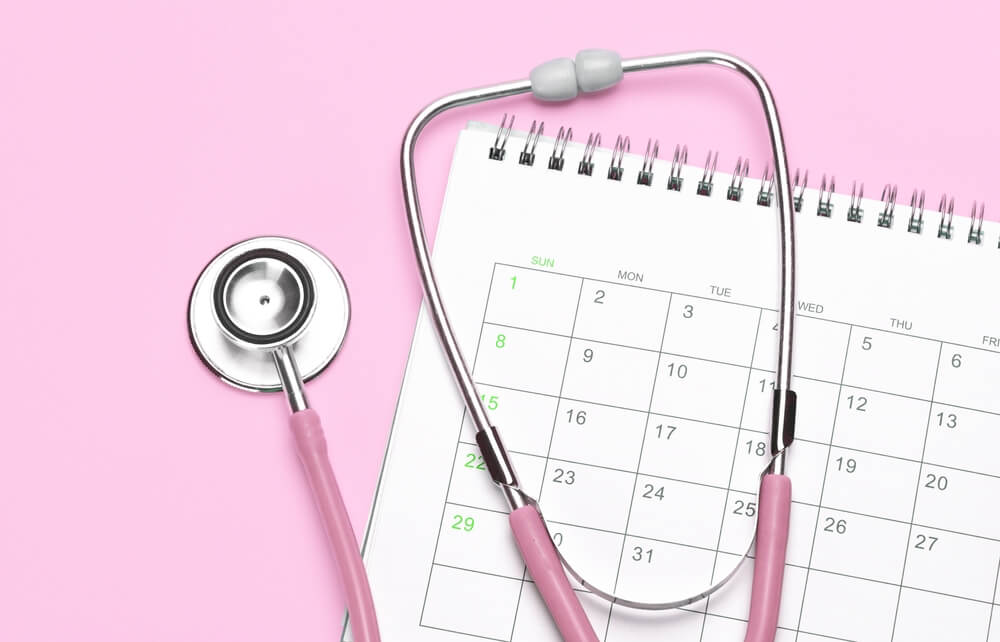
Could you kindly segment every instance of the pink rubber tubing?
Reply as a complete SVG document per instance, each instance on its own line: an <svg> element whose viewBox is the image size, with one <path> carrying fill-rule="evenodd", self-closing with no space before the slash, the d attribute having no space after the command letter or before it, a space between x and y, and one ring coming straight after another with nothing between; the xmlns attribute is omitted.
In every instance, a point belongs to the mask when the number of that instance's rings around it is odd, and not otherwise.
<svg viewBox="0 0 1000 642"><path fill-rule="evenodd" d="M586 615L578 598L568 580L560 560L537 510L534 506L524 506L513 511L510 515L510 522L516 542L528 569L561 635L566 642L597 642L597 637L589 620Z"/></svg>
<svg viewBox="0 0 1000 642"><path fill-rule="evenodd" d="M759 497L756 551L749 619L745 642L773 642L776 634L788 537L791 500L791 482L788 476L776 474L767 474L762 478Z"/></svg>
<svg viewBox="0 0 1000 642"><path fill-rule="evenodd" d="M313 493L315 502L323 522L329 544L338 563L347 600L351 628L355 642L379 642L380 638L371 591L353 529L329 461L326 441L318 414L312 408L292 413L290 426L295 439L297 451Z"/></svg>

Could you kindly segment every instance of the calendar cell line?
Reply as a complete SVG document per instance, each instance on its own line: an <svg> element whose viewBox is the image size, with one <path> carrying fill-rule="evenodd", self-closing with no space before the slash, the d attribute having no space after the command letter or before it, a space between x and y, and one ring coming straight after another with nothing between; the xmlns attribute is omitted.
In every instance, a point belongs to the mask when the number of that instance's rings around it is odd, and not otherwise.
<svg viewBox="0 0 1000 642"><path fill-rule="evenodd" d="M1000 537L992 537L977 533L946 528L935 524L925 524L915 519L911 523L916 527L931 528L945 532L996 542L1000 542ZM650 473L642 472L642 476L660 479L667 481L723 490L731 490L735 492L735 488ZM912 521L837 506L835 510L841 513L905 524L910 524ZM567 463L598 468L633 475L634 470L598 465L586 462L560 458L559 460ZM934 468L967 473L985 478L1000 479L1000 477L994 475L934 464ZM510 454L545 460L541 455L509 449ZM822 507L819 503L793 499L792 504L817 508ZM878 453L835 447L836 451L853 452L882 456ZM919 464L919 460L883 456L887 458ZM474 442L462 440L459 444L473 448L478 447ZM824 446L830 445L803 440L807 443ZM476 505L471 507L487 510L488 507ZM766 436L764 432L750 431L762 436ZM462 503L452 501L448 503Z"/></svg>
<svg viewBox="0 0 1000 642"><path fill-rule="evenodd" d="M911 525L916 529L927 529L941 532L1000 544L1000 537L994 537L952 529L943 528L939 525L927 524L914 520ZM850 516L874 519L905 525L910 525L910 521L883 516L837 507L835 512ZM726 491L725 487L687 480L660 476L658 479ZM455 501L449 501L448 504L480 510L491 511L507 515L508 511ZM820 504L806 501L793 499L791 505L812 508L821 508ZM586 526L565 522L557 522L577 527L599 530L591 526ZM603 529L604 532L620 535L625 535L624 531L619 531ZM538 456L510 451L514 454L523 454L530 457ZM573 464L588 465L582 462L567 462ZM669 540L661 540L665 543L679 543ZM643 473L643 477L657 477ZM475 444L461 442L465 445L475 446ZM619 470L618 472L629 473L632 471ZM733 489L728 489L734 492L738 492Z"/></svg>
<svg viewBox="0 0 1000 642"><path fill-rule="evenodd" d="M647 414L644 410L619 405L536 391L528 390L507 385L499 385L495 383L486 381L475 381L478 386L508 390L514 392L540 396L555 399L601 406L642 414ZM685 416L660 412L654 412L653 414L685 421L692 421L739 430L740 426L733 424L721 422L715 422L702 418ZM934 406L969 411L1000 418L1000 414L976 408L966 407L949 404L934 402ZM881 390L864 388L857 386L850 386L851 389L899 397L916 401L932 403L930 399L920 399L892 393ZM919 459L903 457L889 453L866 450L861 448L850 448L855 451L910 461L920 462ZM830 442L796 436L795 442L803 441L830 446ZM989 474L984 472L951 465L941 465L945 467L975 473ZM839 387L840 382L827 382L815 379L808 379L813 382L824 383ZM767 430L759 430L743 426L743 429L765 434ZM701 360L693 357L681 357L695 361ZM754 372L769 372L760 370L754 368ZM805 379L797 376L796 379Z"/></svg>
<svg viewBox="0 0 1000 642"><path fill-rule="evenodd" d="M715 545L715 553L712 568L712 581L714 581L719 559L719 550L722 544L726 522L726 514L729 509L729 499L732 494L733 474L736 467L737 448L742 440L738 440L732 454L729 479L727 483L725 499L718 529L718 535ZM758 318L753 334L754 339L751 349L748 365L752 366L756 353L761 321L763 317L763 310L758 310ZM738 423L742 427L753 371L752 367L748 367L740 418ZM713 598L709 595L706 599L706 614L703 619L699 636L699 641L704 639L706 623L708 617L707 612Z"/></svg>
<svg viewBox="0 0 1000 642"><path fill-rule="evenodd" d="M656 365L646 410L647 425L643 433L639 451L639 455L636 461L636 470L634 474L632 493L630 497L629 504L623 536L622 546L619 553L616 573L612 590L617 591L620 578L625 551L635 498L636 491L639 481L639 470L646 441L646 434L648 430L648 423L654 396L657 377L663 353L658 353ZM673 300L671 295L668 300L660 335L660 345L662 345L663 339L669 319ZM610 623L614 608L613 604L609 610L605 636L605 641L610 630Z"/></svg>
<svg viewBox="0 0 1000 642"><path fill-rule="evenodd" d="M605 407L645 415L647 411L620 405L569 396L559 396L555 394L534 391L482 381L476 381L477 385L550 398L566 401ZM653 410L652 415L693 422L737 430L748 430L762 434L766 434L766 430L756 430L748 428L742 428L735 423L728 423L708 420L703 418L672 414ZM690 361L700 361L691 357ZM814 442L826 444L828 442Z"/></svg>
<svg viewBox="0 0 1000 642"><path fill-rule="evenodd" d="M479 569L471 569L466 567L444 562L436 561L433 566L471 573L492 577L517 581L519 582L523 579L520 574L516 575L487 571Z"/></svg>
<svg viewBox="0 0 1000 642"><path fill-rule="evenodd" d="M796 641L802 628L802 620L808 592L809 577L816 546L816 536L820 526L820 515L818 510L812 540L801 601L799 605L799 615L796 627ZM840 400L843 390L843 378L846 367L849 346L853 332L853 328L849 328L848 339L844 351L844 359L842 364L840 385L831 434L831 443L835 435L837 418L840 411ZM822 501L830 465L832 446L828 449L826 465L820 491L820 506Z"/></svg>
<svg viewBox="0 0 1000 642"><path fill-rule="evenodd" d="M998 606L996 601L972 597L908 584L885 580L874 579L850 573L820 569L812 569L805 565L788 562L786 566L804 571L811 570L818 573L851 580L860 580L898 589L903 589L951 598L959 599L980 604ZM514 575L469 568L439 561L432 564L436 566L494 577L506 579L533 584L533 579L529 576ZM699 547L694 545L643 537L641 539L653 542L688 548L697 551L712 553L716 552L714 548ZM575 526L550 519L549 523L559 526ZM578 593L590 593L585 588L574 588ZM699 613L705 613L704 608L691 609ZM586 530L601 530L588 527L579 527ZM756 558L752 553L747 559L752 560ZM610 534L622 535L622 533L611 533L607 531L600 531Z"/></svg>
<svg viewBox="0 0 1000 642"><path fill-rule="evenodd" d="M427 608L428 598L430 594L434 563L441 540L441 532L447 510L447 498L450 493L451 486L454 476L454 469L452 469L445 494L445 499L442 503L441 517L439 523L439 528L431 558L431 562L428 573L423 602L421 606L420 623L423 627L424 618ZM476 344L477 348L473 358L473 372L478 358L478 347L481 343L486 320L488 304L483 306L483 313L480 325L480 332ZM461 421L459 427L453 459L458 456L458 451L461 446L461 438L468 409L463 408ZM488 302L492 292L497 266L494 264L489 281L486 300Z"/></svg>
<svg viewBox="0 0 1000 642"><path fill-rule="evenodd" d="M892 640L895 639L896 627L898 623L899 609L902 598L902 586L905 575L906 564L909 557L910 548L909 541L913 534L913 522L916 516L917 507L921 486L922 475L924 468L922 463L926 452L927 438L930 428L933 410L934 393L937 387L937 383L940 370L940 360L944 345L939 341L935 372L931 390L931 406L928 410L921 455L921 462L915 487L910 520L910 525L903 563L903 569L900 575L900 591L897 600L896 610L893 621Z"/></svg>
<svg viewBox="0 0 1000 642"><path fill-rule="evenodd" d="M706 362L741 368L749 367L747 363L739 363L697 355L684 353L674 350L669 351L616 341L604 340L581 336L531 328L522 326L491 322L488 326L511 330L536 333L554 337L579 339L591 343L616 347L628 348L666 356L672 356L684 359L695 359ZM808 379L820 382L836 384L837 383L822 379L795 374L796 378ZM772 369L754 367L754 369L771 374L775 373ZM722 302L723 305L734 305L729 302ZM760 312L760 308L755 309Z"/></svg>
<svg viewBox="0 0 1000 642"><path fill-rule="evenodd" d="M907 400L926 402L930 402L930 398L918 397L878 388L854 385L849 388ZM681 359L701 361L712 364L742 368L746 366L730 362L710 359L679 353L669 353L663 352L663 356L671 356ZM940 401L935 401L936 405L981 413L992 416L1000 417L1000 412L987 409ZM546 395L554 398L558 395L536 391L531 391L484 381L477 381L477 385L481 385L502 388L507 388L515 391ZM503 327L512 330L545 334L555 337L570 339L569 335L545 332L512 326L501 326L497 324L488 324L495 327ZM643 351L656 354L656 350L609 342L602 342L587 338L587 343L594 343ZM794 374L793 379L797 381L803 380L818 383L840 386L840 381L831 381L799 374ZM753 371L771 375L775 374L773 370L755 367ZM616 406L611 406L638 412L646 412L639 409ZM599 402L586 401L591 404Z"/></svg>
<svg viewBox="0 0 1000 642"><path fill-rule="evenodd" d="M496 264L494 268L491 284L492 288L488 297L484 317L486 324L495 324L548 333L567 334L574 323L578 295L583 279L541 271L529 271Z"/></svg>
<svg viewBox="0 0 1000 642"><path fill-rule="evenodd" d="M552 438L555 428L555 423L558 419L558 408L554 417L553 417L548 446L545 459L546 459L545 475L547 478L548 470L548 462L551 456ZM566 369L570 355L570 351L568 348L562 371L562 376L558 394L554 396L558 399L562 399L562 390L565 383ZM574 313L573 322L570 332L569 338L572 343L573 333L572 327L575 327L576 317ZM577 312L579 308L579 299L582 292L582 279L577 299ZM541 490L538 499L541 500Z"/></svg>
<svg viewBox="0 0 1000 642"><path fill-rule="evenodd" d="M893 397L916 401L931 402L929 398L913 396L878 388L855 385L850 385L849 387L856 389ZM939 400L935 400L935 405L946 406L952 408L977 412L997 417L1000 417L1000 412L984 408L975 407ZM793 380L797 381L802 380L839 386L841 384L837 381L829 381L824 379L798 374L793 374ZM774 374L774 371L764 368L755 368L755 371L763 372L769 374Z"/></svg>
<svg viewBox="0 0 1000 642"><path fill-rule="evenodd" d="M991 635L993 628L994 616L997 609L997 603L998 597L997 593L1000 586L1000 562L998 562L997 570L994 581L993 602L993 608L991 608L987 624L987 642L988 642L992 639Z"/></svg>
<svg viewBox="0 0 1000 642"><path fill-rule="evenodd" d="M621 281L616 281L592 277L586 277L586 281L605 284L669 294L676 294L690 298L708 301L719 302L719 298L667 290L660 288ZM581 277L555 270L521 266L497 261L496 267L514 268L520 270L529 271L580 279ZM737 301L725 300L724 303L760 311L761 307Z"/></svg>
<svg viewBox="0 0 1000 642"><path fill-rule="evenodd" d="M567 348L557 398L561 397L566 378L566 370L572 350L573 335L579 314L580 299L582 295L584 280L581 278L577 291L576 303L573 313L569 337L570 344ZM558 420L559 411L557 403L557 408L553 418L548 443L543 471L543 481L539 489L537 498L540 502L545 486L544 480L548 478L550 458L555 431L555 425ZM521 576L521 583L511 629L511 638L513 638L513 633L517 626L517 619L525 584L528 579L527 567L525 567Z"/></svg>
<svg viewBox="0 0 1000 642"><path fill-rule="evenodd" d="M879 328L837 319L829 317L797 312L796 317L828 322L850 327L856 330L867 330L936 342L941 342L935 338L893 329ZM707 301L720 302L718 298L684 292L667 290L650 286L602 279L587 276L588 281L599 282L626 287L644 289L667 294L673 294ZM579 279L581 277L552 270L520 266L498 262L495 266L513 267L520 270L533 271ZM964 349L973 350L993 355L1000 356L1000 350L974 345L948 341L948 345ZM737 301L726 300L722 303L774 313L778 312L776 308L763 307Z"/></svg>
<svg viewBox="0 0 1000 642"><path fill-rule="evenodd" d="M464 630L458 630L429 624L421 622L420 626L428 629L459 635L470 637L481 640L487 640L493 642L508 642L508 640L504 638L497 638L474 634Z"/></svg>

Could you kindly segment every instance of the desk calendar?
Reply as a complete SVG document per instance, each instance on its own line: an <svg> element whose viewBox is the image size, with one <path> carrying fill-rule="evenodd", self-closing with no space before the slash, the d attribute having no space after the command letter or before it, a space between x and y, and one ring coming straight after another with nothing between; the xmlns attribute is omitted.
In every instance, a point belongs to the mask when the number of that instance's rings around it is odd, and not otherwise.
<svg viewBox="0 0 1000 642"><path fill-rule="evenodd" d="M652 185L635 184L643 158L625 155L621 181L576 173L581 147L570 143L562 172L545 167L552 141L543 139L534 165L517 162L523 136L513 135L504 161L488 157L497 129L472 124L459 137L433 259L446 304L484 400L528 491L537 497L562 554L596 584L649 596L701 587L735 567L753 536L758 476L765 466L775 341L776 231L765 182L715 175L710 195L697 194L703 168L683 166L679 191L666 188L670 162L654 162ZM996 226L880 201L831 195L828 216L817 215L828 196L805 188L797 220L799 282L794 370L799 403L796 439L787 456L794 499L778 641L1000 640L997 581L1000 570L1000 394L1000 305L987 284L1000 266ZM512 541L503 498L491 484L426 315L420 315L364 549L386 640L530 642L559 639ZM720 592L680 610L638 613L579 591L599 637L607 642L655 640L724 642L743 639L753 559ZM610 152L597 150L594 167L608 167Z"/></svg>

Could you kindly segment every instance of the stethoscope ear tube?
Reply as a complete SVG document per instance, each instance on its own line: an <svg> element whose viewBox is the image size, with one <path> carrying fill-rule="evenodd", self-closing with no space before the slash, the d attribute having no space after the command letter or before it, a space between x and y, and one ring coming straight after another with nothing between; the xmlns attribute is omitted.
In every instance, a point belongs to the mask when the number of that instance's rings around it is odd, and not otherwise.
<svg viewBox="0 0 1000 642"><path fill-rule="evenodd" d="M589 586L567 563L560 582L551 573L564 564L551 541L543 547L537 537L549 537L535 500L520 488L496 430L492 427L450 324L432 267L417 190L414 162L416 141L424 127L437 116L453 108L534 91L541 99L562 100L575 96L570 80L573 76L581 90L587 90L580 81L590 79L586 64L580 69L579 58L575 64L562 63L545 66L529 80L516 81L452 94L430 104L415 117L404 137L401 156L401 170L404 198L413 247L430 317L458 387L477 432L477 439L493 478L508 499L515 536L527 564L535 566L546 579L540 590L565 640L593 640L594 633L564 572L570 572L596 595L630 607L646 609L672 608L695 602L721 587L734 575L736 570L701 594L669 603L640 603L622 599ZM760 486L761 517L757 529L758 558L754 574L752 604L746 642L769 642L775 638L788 530L790 480L784 475L786 450L794 438L795 397L791 390L791 366L795 295L793 202L786 150L774 98L762 76L746 62L721 52L703 51L623 60L606 52L596 54L596 60L605 66L616 59L622 73L694 65L718 65L738 72L756 88L764 112L774 158L779 237L779 289L778 348L770 448L772 460Z"/></svg>

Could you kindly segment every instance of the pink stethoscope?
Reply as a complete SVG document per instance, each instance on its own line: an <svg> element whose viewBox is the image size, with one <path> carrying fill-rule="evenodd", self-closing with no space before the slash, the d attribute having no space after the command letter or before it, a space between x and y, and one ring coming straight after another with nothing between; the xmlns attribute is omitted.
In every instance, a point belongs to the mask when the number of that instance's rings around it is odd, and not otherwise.
<svg viewBox="0 0 1000 642"><path fill-rule="evenodd" d="M191 292L188 308L188 326L191 342L203 363L218 377L237 388L258 392L284 391L291 409L290 426L296 449L306 475L330 545L338 563L344 587L355 641L376 642L380 639L372 595L353 529L328 457L326 440L318 414L309 407L302 382L318 375L331 362L343 344L350 318L350 304L346 285L334 265L318 251L302 242L282 237L257 237L236 244L220 252L201 272Z"/></svg>
<svg viewBox="0 0 1000 642"><path fill-rule="evenodd" d="M795 394L790 388L794 305L794 240L791 189L782 134L773 96L759 72L738 58L716 52L695 52L622 60L618 54L604 50L584 50L574 59L555 59L533 69L531 78L448 95L425 107L410 125L403 140L401 170L409 227L428 309L461 395L476 428L476 439L489 473L510 506L510 524L523 559L563 639L575 642L597 642L597 637L568 578L567 572L593 594L626 607L650 610L678 608L699 601L723 587L736 573L738 566L719 581L687 598L655 602L633 600L599 588L581 576L558 552L535 499L522 489L496 427L491 425L447 317L432 267L415 183L414 148L421 131L435 116L457 107L530 92L541 100L560 101L614 86L629 72L701 64L719 65L738 71L756 87L764 109L774 156L780 263L777 365L770 436L771 461L761 478L756 530L756 554L746 642L773 642L776 632L789 523L791 484L785 473L785 452L794 438ZM187 323L192 344L204 364L223 381L241 389L263 392L285 391L291 411L290 428L331 547L339 565L354 639L359 642L376 642L380 639L371 591L351 524L328 458L326 442L318 414L308 406L303 384L327 367L343 344L351 314L346 284L333 264L313 247L284 237L257 237L224 249L201 272L190 295ZM510 128L500 130L494 150L501 152Z"/></svg>
<svg viewBox="0 0 1000 642"><path fill-rule="evenodd" d="M737 71L757 89L767 122L775 170L780 260L777 363L769 440L771 461L761 477L756 530L756 554L746 642L773 642L777 628L791 504L791 483L785 472L785 452L793 441L796 397L792 387L791 365L794 309L794 248L793 207L786 152L774 98L764 79L753 67L736 57L716 52L691 52L623 60L615 51L583 50L574 59L560 58L541 64L525 79L451 94L429 104L414 118L404 137L401 156L402 183L410 233L430 317L476 431L476 439L489 473L510 506L510 523L518 548L561 635L567 640L593 642L598 639L568 579L567 572L590 592L617 604L638 609L661 610L687 606L717 591L736 575L739 564L721 580L689 597L656 602L632 600L598 587L581 576L558 551L536 501L520 485L497 428L491 424L447 316L431 262L416 186L414 151L420 133L436 116L455 108L530 92L542 101L567 101L583 93L605 90L621 81L625 73L693 65L716 65ZM501 158L510 128L501 126L490 157ZM753 547L752 541L741 561L745 560Z"/></svg>

